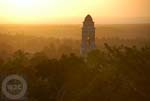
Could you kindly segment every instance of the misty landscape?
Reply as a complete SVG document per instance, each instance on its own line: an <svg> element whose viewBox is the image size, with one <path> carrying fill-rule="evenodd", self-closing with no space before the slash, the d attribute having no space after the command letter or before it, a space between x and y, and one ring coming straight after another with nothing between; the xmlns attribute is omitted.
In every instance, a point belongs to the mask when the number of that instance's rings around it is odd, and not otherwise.
<svg viewBox="0 0 150 101"><path fill-rule="evenodd" d="M150 0L0 0L0 101L150 101Z"/></svg>
<svg viewBox="0 0 150 101"><path fill-rule="evenodd" d="M1 52L0 54L4 54L3 51L10 53L20 49L24 51L33 53L42 51L46 50L48 54L57 55L56 57L61 56L64 52L64 54L69 53L75 53L78 55L80 54L81 40L81 35L82 25L0 25L0 40ZM115 25L96 25L96 47L103 50L104 46L104 43L107 43L111 45L111 46L116 45L136 46L139 47L149 44L150 34L149 30L150 26L149 24L127 24L121 25L117 24ZM56 52L58 53L53 53Z"/></svg>
<svg viewBox="0 0 150 101"><path fill-rule="evenodd" d="M0 25L0 78L3 75L13 74L17 74L24 75L27 81L28 85L28 91L25 97L29 101L150 101L150 29L149 31L150 25L148 24L133 24L119 25L96 25L96 49L88 53L86 59L80 55L81 41L81 31L82 25ZM4 101L2 93L0 93L1 97Z"/></svg>

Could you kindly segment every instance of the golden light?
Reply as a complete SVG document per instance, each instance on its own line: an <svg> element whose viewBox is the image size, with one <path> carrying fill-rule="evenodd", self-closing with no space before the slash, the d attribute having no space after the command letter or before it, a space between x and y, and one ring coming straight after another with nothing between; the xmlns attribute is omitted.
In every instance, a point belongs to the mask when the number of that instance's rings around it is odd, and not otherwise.
<svg viewBox="0 0 150 101"><path fill-rule="evenodd" d="M44 3L39 1L41 0L8 0L6 1L7 5L7 9L10 9L8 10L13 11L11 12L15 15L23 15L21 14L26 15L26 12L29 16L30 13L34 13L34 12L36 9L39 10L38 8L39 8L41 4L42 4Z"/></svg>
<svg viewBox="0 0 150 101"><path fill-rule="evenodd" d="M48 14L52 14L56 13L52 10L55 10L53 9L58 10L55 8L58 3L58 5L61 3L54 1L56 0L6 0L5 3L5 12L4 12L7 16L6 18L10 19L10 22L27 23L30 22L37 22L38 20L45 19L47 16L47 19L50 15Z"/></svg>
<svg viewBox="0 0 150 101"><path fill-rule="evenodd" d="M9 0L8 3L9 1L10 5L15 6L18 8L22 8L22 9L26 8L30 7L29 8L33 7L31 6L35 4L34 3L33 0Z"/></svg>
<svg viewBox="0 0 150 101"><path fill-rule="evenodd" d="M149 0L0 0L0 23L4 22L5 23L62 23L75 23L79 22L78 23L82 22L84 16L89 13L96 19L100 22L109 20L110 21L114 21L114 19L135 18L149 17L148 4ZM104 20L100 19L104 18Z"/></svg>

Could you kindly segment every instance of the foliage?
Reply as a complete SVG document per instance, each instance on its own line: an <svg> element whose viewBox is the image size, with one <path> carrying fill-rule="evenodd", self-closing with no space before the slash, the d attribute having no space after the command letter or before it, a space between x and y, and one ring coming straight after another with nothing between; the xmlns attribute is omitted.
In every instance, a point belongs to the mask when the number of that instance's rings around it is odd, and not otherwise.
<svg viewBox="0 0 150 101"><path fill-rule="evenodd" d="M22 74L26 76L29 89L28 88L28 93L27 98L28 96L29 101L150 101L150 46L146 46L139 49L135 46L129 47L123 45L117 46L110 46L105 43L105 50L95 50L89 53L86 59L77 55L72 53L69 55L62 55L59 59L54 58L50 58L46 53L42 51L34 54L25 52L20 50L16 51L12 56L7 58L7 60L0 58L0 76L13 73Z"/></svg>

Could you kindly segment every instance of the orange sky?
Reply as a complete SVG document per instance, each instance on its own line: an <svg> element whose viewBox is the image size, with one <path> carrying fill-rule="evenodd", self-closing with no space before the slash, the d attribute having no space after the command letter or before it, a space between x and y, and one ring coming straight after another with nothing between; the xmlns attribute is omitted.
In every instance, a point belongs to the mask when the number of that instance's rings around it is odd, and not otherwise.
<svg viewBox="0 0 150 101"><path fill-rule="evenodd" d="M83 18L87 15L85 14L90 14L94 17L94 21L99 24L108 23L143 23L148 22L149 19L150 21L150 0L0 0L0 23L12 23L33 24L38 24L36 23L43 24L80 24L83 20Z"/></svg>

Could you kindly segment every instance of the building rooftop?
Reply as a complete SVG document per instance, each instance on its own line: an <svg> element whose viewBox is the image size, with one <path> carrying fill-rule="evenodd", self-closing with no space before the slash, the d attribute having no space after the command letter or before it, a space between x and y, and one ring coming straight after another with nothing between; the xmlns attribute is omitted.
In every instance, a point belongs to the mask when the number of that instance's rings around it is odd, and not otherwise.
<svg viewBox="0 0 150 101"><path fill-rule="evenodd" d="M88 14L85 18L85 21L92 21L93 23L93 20L91 16L91 15Z"/></svg>

